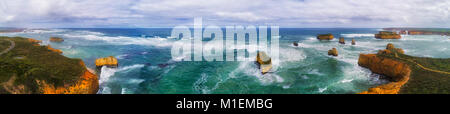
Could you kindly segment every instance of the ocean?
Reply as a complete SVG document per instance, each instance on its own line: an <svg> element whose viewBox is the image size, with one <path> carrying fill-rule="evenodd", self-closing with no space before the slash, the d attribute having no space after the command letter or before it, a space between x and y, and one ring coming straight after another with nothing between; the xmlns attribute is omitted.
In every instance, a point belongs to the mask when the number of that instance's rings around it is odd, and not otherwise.
<svg viewBox="0 0 450 114"><path fill-rule="evenodd" d="M172 29L168 28L106 29L101 28L81 29L39 29L13 33L0 33L0 36L20 36L42 40L44 45L50 44L54 48L64 51L63 55L72 58L81 58L89 68L95 69L95 59L102 57L113 56L119 59L119 68L101 68L99 94L351 94L365 91L369 88L386 83L387 81L379 78L380 76L372 73L367 69L358 66L357 62L360 53L374 53L383 48L389 43L393 43L396 47L404 49L406 54L421 57L450 58L450 36L430 35L403 35L401 39L383 40L374 38L374 34L383 29L375 28L280 28L280 63L276 64L271 72L263 75L254 62L241 61L229 62L209 62L205 61L195 62L177 62L171 56L171 48L174 40L169 38ZM329 41L320 41L316 39L316 34L332 33L336 38ZM65 39L63 43L53 43L48 41L49 37L60 37ZM337 48L339 56L335 57L327 55L327 51L332 48ZM338 37L345 37L346 45L338 44ZM351 38L356 40L356 45L351 45ZM298 42L299 46L293 46L292 42Z"/></svg>

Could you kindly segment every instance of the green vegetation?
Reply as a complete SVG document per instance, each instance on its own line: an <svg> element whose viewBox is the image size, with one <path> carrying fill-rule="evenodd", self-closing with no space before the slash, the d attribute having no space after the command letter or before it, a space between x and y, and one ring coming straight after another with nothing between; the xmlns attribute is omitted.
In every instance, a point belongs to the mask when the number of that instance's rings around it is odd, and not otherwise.
<svg viewBox="0 0 450 114"><path fill-rule="evenodd" d="M0 52L1 52L6 49L10 46L10 42L5 40L0 40Z"/></svg>
<svg viewBox="0 0 450 114"><path fill-rule="evenodd" d="M395 53L389 54L380 54L376 55L400 61L408 64L411 68L412 72L409 80L401 89L400 93L405 94L450 94L450 58L444 59L433 58L419 57L415 57L407 55L394 52Z"/></svg>
<svg viewBox="0 0 450 114"><path fill-rule="evenodd" d="M23 85L26 92L33 93L39 93L38 86L35 80L43 80L50 84L55 84L55 86L61 86L64 84L70 84L76 82L85 70L84 66L80 64L81 60L77 59L71 59L63 56L55 52L50 51L44 46L35 46L25 38L15 37L0 37L0 50L2 51L10 46L10 42L5 39L8 39L12 41L16 44L14 48L8 52L0 55L0 94L10 93L11 88L6 88L6 84L12 85L15 87L19 87L19 85ZM11 83L11 79L16 79L14 80Z"/></svg>
<svg viewBox="0 0 450 114"><path fill-rule="evenodd" d="M387 31L380 31L379 34L384 35L396 35L398 33Z"/></svg>

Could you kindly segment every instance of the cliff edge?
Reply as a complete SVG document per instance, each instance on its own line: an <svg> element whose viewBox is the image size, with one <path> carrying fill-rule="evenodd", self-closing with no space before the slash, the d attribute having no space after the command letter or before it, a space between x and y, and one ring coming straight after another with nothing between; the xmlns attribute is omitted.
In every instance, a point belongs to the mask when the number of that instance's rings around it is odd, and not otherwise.
<svg viewBox="0 0 450 114"><path fill-rule="evenodd" d="M68 58L60 54L62 51L54 49L49 46L41 46L38 44L42 41L27 38L15 37L0 37L0 40L9 40L15 42L15 47L6 53L1 55L0 56L0 94L96 94L99 86L98 77L87 69L82 60Z"/></svg>

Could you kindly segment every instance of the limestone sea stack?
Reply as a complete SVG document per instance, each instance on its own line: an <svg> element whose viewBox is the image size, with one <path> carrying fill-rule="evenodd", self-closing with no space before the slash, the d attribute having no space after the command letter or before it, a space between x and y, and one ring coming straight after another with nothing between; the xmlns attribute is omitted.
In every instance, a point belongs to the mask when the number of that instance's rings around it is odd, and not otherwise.
<svg viewBox="0 0 450 114"><path fill-rule="evenodd" d="M328 51L328 55L337 56L338 56L338 52L336 48L332 48L332 49Z"/></svg>
<svg viewBox="0 0 450 114"><path fill-rule="evenodd" d="M52 42L54 42L59 43L64 41L64 39L57 37L50 37L49 41Z"/></svg>
<svg viewBox="0 0 450 114"><path fill-rule="evenodd" d="M381 31L377 34L375 34L375 38L382 39L400 39L401 37L401 35L394 32L386 31Z"/></svg>
<svg viewBox="0 0 450 114"><path fill-rule="evenodd" d="M317 39L322 40L330 40L334 39L334 36L331 34L319 34L317 37Z"/></svg>
<svg viewBox="0 0 450 114"><path fill-rule="evenodd" d="M351 45L352 43L352 45L356 45L356 43L353 37L352 39Z"/></svg>
<svg viewBox="0 0 450 114"><path fill-rule="evenodd" d="M257 54L257 58L256 59L260 69L261 69L261 73L264 74L268 72L269 72L272 67L271 58L264 52L260 52Z"/></svg>
<svg viewBox="0 0 450 114"><path fill-rule="evenodd" d="M342 37L340 37L339 42L341 44L345 44L345 39Z"/></svg>
<svg viewBox="0 0 450 114"><path fill-rule="evenodd" d="M97 60L95 61L96 67L108 66L109 67L117 67L118 65L118 61L115 57L111 56L108 57L95 59Z"/></svg>

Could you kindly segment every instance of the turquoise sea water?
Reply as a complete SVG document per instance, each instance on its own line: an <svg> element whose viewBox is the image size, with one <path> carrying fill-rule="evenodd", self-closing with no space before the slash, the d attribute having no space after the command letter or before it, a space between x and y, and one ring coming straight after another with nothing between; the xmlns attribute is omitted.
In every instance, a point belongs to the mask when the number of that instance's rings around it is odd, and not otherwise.
<svg viewBox="0 0 450 114"><path fill-rule="evenodd" d="M280 94L324 94L357 93L366 90L370 87L386 83L368 70L357 65L357 60L360 53L375 53L380 49L384 49L387 43L392 43L397 47L403 48L406 54L415 56L441 58L450 58L450 36L430 35L405 36L398 40L385 40L375 39L373 34L381 30L373 28L350 29L342 28L337 29L321 28L310 29L304 28L280 28L280 63L275 65L270 73L262 75L254 62L175 62L170 54L171 48L174 40L169 38L172 29L166 28L154 28L150 29L62 29L30 30L19 33L0 33L0 36L19 36L33 38L44 41L44 45L49 44L53 47L64 51L63 55L72 58L81 58L89 68L95 69L95 58L114 56L119 59L119 68L101 68L99 94L131 94L135 93L150 94L170 94L174 93L193 94L204 94L227 93L245 94L249 93ZM333 33L337 38L330 41L318 41L314 36L324 33ZM48 38L53 36L65 38L64 43L54 43L48 42ZM340 56L332 57L327 55L327 51L332 48L337 48ZM344 36L347 44L343 45L339 44L337 37ZM356 39L356 45L350 45L351 38ZM291 45L295 41L300 43L298 47Z"/></svg>

